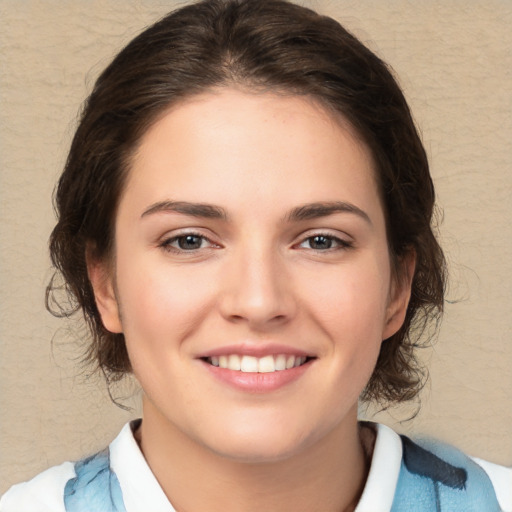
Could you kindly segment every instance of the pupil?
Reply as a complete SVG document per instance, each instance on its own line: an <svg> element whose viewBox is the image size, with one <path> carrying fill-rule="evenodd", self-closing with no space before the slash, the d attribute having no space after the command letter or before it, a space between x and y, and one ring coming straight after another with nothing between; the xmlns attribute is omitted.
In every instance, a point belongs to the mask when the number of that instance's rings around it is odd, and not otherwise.
<svg viewBox="0 0 512 512"><path fill-rule="evenodd" d="M314 236L313 239L312 244L313 248L318 249L327 249L331 248L332 244L332 240L324 236Z"/></svg>
<svg viewBox="0 0 512 512"><path fill-rule="evenodd" d="M195 235L186 235L188 236L181 237L178 242L180 248L185 250L196 249L200 248L201 244L201 238Z"/></svg>

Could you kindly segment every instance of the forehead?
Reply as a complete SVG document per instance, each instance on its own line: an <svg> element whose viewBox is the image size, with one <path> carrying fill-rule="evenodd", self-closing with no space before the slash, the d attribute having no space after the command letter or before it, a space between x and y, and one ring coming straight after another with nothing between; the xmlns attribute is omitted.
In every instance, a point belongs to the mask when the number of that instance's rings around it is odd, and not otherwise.
<svg viewBox="0 0 512 512"><path fill-rule="evenodd" d="M160 195L162 199L171 199L206 202L226 202L235 204L237 197L246 202L250 198L254 207L263 204L265 198L275 199L277 193L289 207L309 201L329 201L344 200L340 193L365 202L378 196L373 162L369 151L356 135L349 123L329 112L317 102L307 97L261 93L249 93L231 89L221 89L195 96L174 106L162 115L143 136L132 162L125 193L139 198L147 203Z"/></svg>

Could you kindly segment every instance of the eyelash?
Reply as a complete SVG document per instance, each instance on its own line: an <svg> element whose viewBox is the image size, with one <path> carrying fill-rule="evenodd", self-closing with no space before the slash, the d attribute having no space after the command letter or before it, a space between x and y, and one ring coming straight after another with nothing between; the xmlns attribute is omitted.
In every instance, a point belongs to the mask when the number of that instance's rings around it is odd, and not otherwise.
<svg viewBox="0 0 512 512"><path fill-rule="evenodd" d="M330 234L326 233L316 233L305 238L297 245L300 247L305 243L309 241L310 242L316 238L323 238L330 242L335 244L337 247L328 247L324 249L317 249L310 247L305 249L317 252L329 252L341 250L345 250L353 248L353 243Z"/></svg>
<svg viewBox="0 0 512 512"><path fill-rule="evenodd" d="M211 248L217 246L208 238L198 233L194 232L187 232L180 234L164 240L158 246L162 248L167 252L182 253L193 253L201 249L204 249L204 247L193 248L191 249L186 249L182 247L175 247L171 244L178 243L179 245L180 240L183 240L189 237L194 237L200 239L202 245L202 242L206 242L210 244Z"/></svg>
<svg viewBox="0 0 512 512"><path fill-rule="evenodd" d="M196 232L185 232L162 241L159 246L168 252L181 253L193 253L202 249L205 247L186 248L173 246L176 242L179 246L181 240L182 241L189 237L199 238L201 243L206 242L212 247L219 247L208 238ZM325 239L328 243L336 245L334 247L330 246L322 249L310 247L302 247L306 249L317 252L330 252L342 250L347 250L353 248L353 244L348 241L327 233L315 233L303 239L293 247L301 247L307 242L311 243L316 238L320 238Z"/></svg>

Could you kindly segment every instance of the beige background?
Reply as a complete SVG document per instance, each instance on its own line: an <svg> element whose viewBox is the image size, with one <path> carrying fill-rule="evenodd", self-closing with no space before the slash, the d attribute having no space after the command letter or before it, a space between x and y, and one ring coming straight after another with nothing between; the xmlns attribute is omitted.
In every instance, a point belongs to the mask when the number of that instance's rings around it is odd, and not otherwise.
<svg viewBox="0 0 512 512"><path fill-rule="evenodd" d="M512 107L512 3L508 0L356 0L318 0L305 3L335 16L394 67L411 104L429 153L444 218L441 230L451 269L450 300L438 343L422 355L430 364L432 381L422 396L422 410L413 421L398 424L412 409L394 410L384 421L407 432L430 434L449 441L475 455L512 466L512 227L512 173L511 169ZM170 1L0 0L0 416L0 493L15 481L29 478L46 467L102 447L132 415L113 406L100 380L90 377L76 365L82 331L78 323L57 321L44 311L44 286L51 274L45 244L54 221L50 198L72 134L78 108L96 77L116 51L144 27L179 3ZM134 392L127 387L115 391L119 395ZM127 404L137 404L137 395Z"/></svg>

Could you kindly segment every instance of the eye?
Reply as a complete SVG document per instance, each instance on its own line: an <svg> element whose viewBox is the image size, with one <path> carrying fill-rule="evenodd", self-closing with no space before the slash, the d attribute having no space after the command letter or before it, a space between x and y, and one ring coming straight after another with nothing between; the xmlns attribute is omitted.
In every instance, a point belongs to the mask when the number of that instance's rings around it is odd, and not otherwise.
<svg viewBox="0 0 512 512"><path fill-rule="evenodd" d="M160 245L160 246L166 250L176 252L191 252L206 248L216 246L209 239L199 234L193 233L185 233L164 240Z"/></svg>
<svg viewBox="0 0 512 512"><path fill-rule="evenodd" d="M308 237L302 241L299 245L299 247L312 250L319 251L323 251L340 249L344 249L352 247L352 244L349 242L341 239L332 235L322 234L315 234L315 235Z"/></svg>

